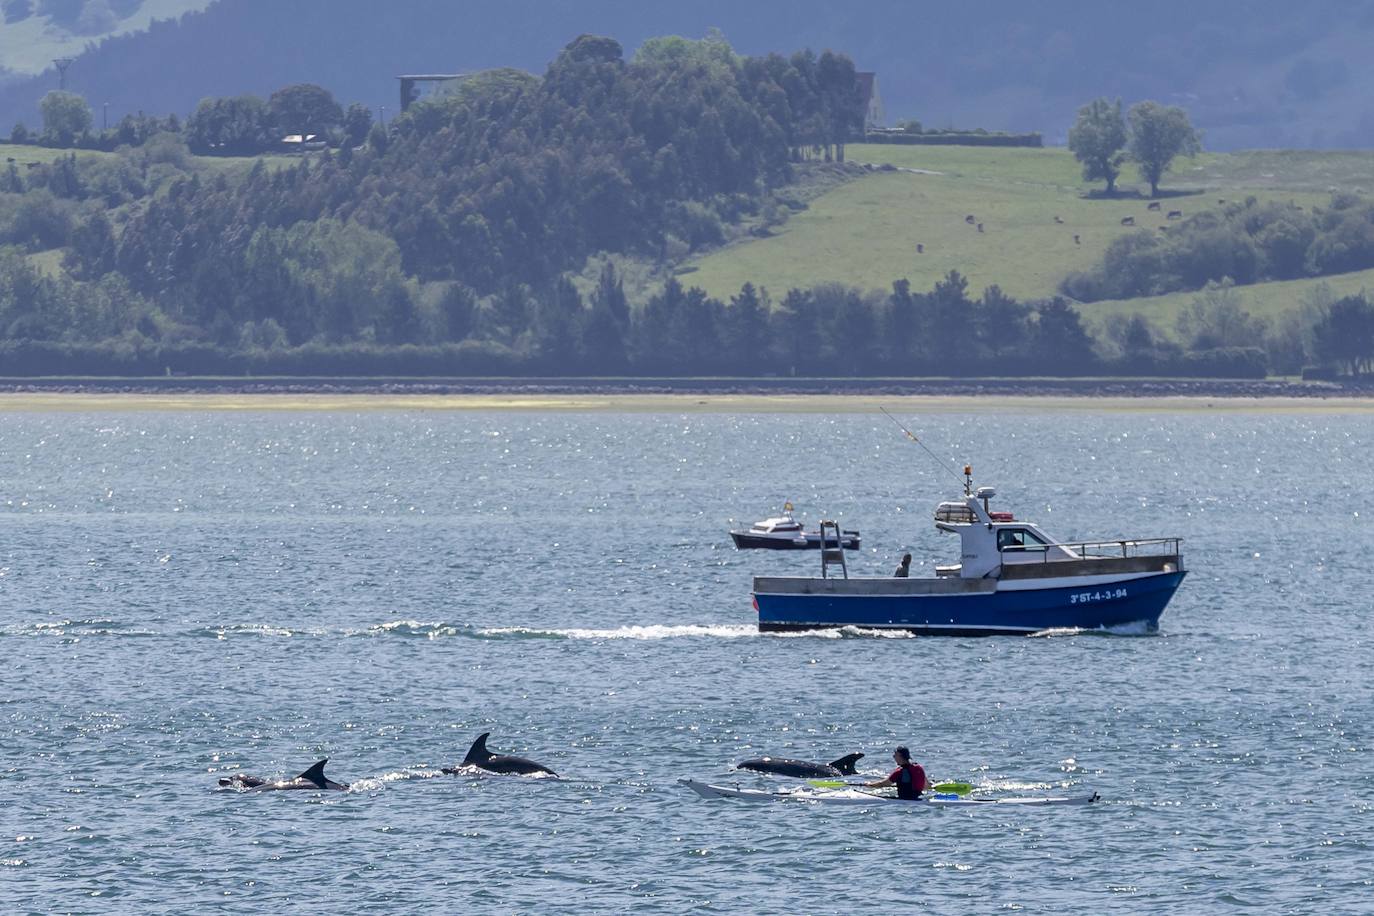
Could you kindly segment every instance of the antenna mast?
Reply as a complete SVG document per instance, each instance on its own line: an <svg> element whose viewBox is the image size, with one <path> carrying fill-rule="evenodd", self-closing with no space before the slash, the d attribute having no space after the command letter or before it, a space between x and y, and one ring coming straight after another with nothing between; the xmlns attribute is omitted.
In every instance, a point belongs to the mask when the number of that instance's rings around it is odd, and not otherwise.
<svg viewBox="0 0 1374 916"><path fill-rule="evenodd" d="M884 408L879 405L879 410L896 424L912 442L918 445L933 459L942 467L947 470L959 480L959 475L951 465L939 457L932 451L906 427ZM966 492L971 485L971 468L966 466L964 483Z"/></svg>
<svg viewBox="0 0 1374 916"><path fill-rule="evenodd" d="M69 66L74 62L74 58L58 58L52 60L57 69L59 74L59 91L66 91L66 73Z"/></svg>

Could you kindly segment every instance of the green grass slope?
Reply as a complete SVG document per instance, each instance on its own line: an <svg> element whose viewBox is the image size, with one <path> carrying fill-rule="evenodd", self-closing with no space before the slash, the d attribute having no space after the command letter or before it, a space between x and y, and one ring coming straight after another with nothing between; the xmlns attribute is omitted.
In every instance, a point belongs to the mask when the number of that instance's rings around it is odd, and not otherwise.
<svg viewBox="0 0 1374 916"><path fill-rule="evenodd" d="M865 289L886 289L893 279L907 277L917 289L928 288L952 268L968 276L975 292L993 283L1020 298L1049 297L1066 274L1092 266L1120 233L1166 227L1169 209L1190 215L1248 196L1309 206L1327 203L1332 189L1374 191L1374 152L1265 151L1206 155L1180 161L1164 182L1160 210L1151 212L1128 170L1121 183L1125 196L1109 199L1088 196L1096 188L1081 181L1078 164L1067 150L851 145L846 150L851 161L894 166L902 170L869 173L812 201L809 209L790 218L772 237L740 243L688 263L683 281L728 298L746 281L767 287L776 299L789 288L836 280ZM1319 279L1238 287L1243 302L1255 301L1257 313L1276 314ZM1170 314L1195 295L1186 294L1081 306L1089 319L1115 311L1140 311L1171 324ZM1363 274L1326 279L1334 289L1372 284ZM1135 219L1134 227L1121 225L1126 216Z"/></svg>
<svg viewBox="0 0 1374 916"><path fill-rule="evenodd" d="M30 163L47 163L74 153L80 158L95 158L112 155L101 151L52 149L38 146L9 144L0 143L0 154L7 162L12 161L21 169Z"/></svg>
<svg viewBox="0 0 1374 916"><path fill-rule="evenodd" d="M1294 308L1302 305L1323 285L1333 299L1365 291L1374 292L1374 269L1315 278L1273 282L1233 287L1235 297L1245 311L1273 322ZM1200 292L1180 292L1161 296L1083 303L1077 307L1087 323L1100 327L1111 315L1142 315L1166 332L1172 332L1177 314L1200 296Z"/></svg>

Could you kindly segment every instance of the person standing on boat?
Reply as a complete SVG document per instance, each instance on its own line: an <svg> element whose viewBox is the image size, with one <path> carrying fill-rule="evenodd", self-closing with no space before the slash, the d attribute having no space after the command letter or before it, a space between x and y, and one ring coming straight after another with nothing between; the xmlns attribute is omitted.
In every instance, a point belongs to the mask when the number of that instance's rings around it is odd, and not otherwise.
<svg viewBox="0 0 1374 916"><path fill-rule="evenodd" d="M894 577L907 578L909 575L910 566L912 558L911 554L907 553L903 557L899 566L894 573Z"/></svg>
<svg viewBox="0 0 1374 916"><path fill-rule="evenodd" d="M865 784L869 788L897 787L897 798L907 800L916 800L927 787L927 779L924 769L918 764L912 762L910 752L906 746L898 746L893 753L893 758L898 767L885 779Z"/></svg>

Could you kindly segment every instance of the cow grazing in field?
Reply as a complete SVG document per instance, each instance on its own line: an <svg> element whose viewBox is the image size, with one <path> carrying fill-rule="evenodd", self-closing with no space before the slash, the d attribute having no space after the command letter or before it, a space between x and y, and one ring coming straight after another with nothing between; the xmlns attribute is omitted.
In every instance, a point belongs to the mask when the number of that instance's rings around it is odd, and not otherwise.
<svg viewBox="0 0 1374 916"><path fill-rule="evenodd" d="M1216 201L1218 205L1225 205L1228 201L1224 198L1220 198Z"/></svg>
<svg viewBox="0 0 1374 916"><path fill-rule="evenodd" d="M1126 216L1119 221L1122 226L1135 226L1135 221L1133 216Z"/></svg>
<svg viewBox="0 0 1374 916"><path fill-rule="evenodd" d="M924 254L924 247L922 243L917 243L916 248L918 254Z"/></svg>
<svg viewBox="0 0 1374 916"><path fill-rule="evenodd" d="M1073 237L1075 245L1081 244L1080 235L1076 234Z"/></svg>
<svg viewBox="0 0 1374 916"><path fill-rule="evenodd" d="M1183 215L1182 210L1172 210L1167 213L1167 219L1172 220L1181 219Z"/></svg>
<svg viewBox="0 0 1374 916"><path fill-rule="evenodd" d="M1053 217L1055 224L1063 224L1064 220L1060 216L1056 215Z"/></svg>
<svg viewBox="0 0 1374 916"><path fill-rule="evenodd" d="M1161 206L1159 202L1152 202L1148 204L1147 210L1152 211L1156 211L1160 210Z"/></svg>
<svg viewBox="0 0 1374 916"><path fill-rule="evenodd" d="M970 214L965 217L966 224L972 225L976 223L976 217L972 214Z"/></svg>
<svg viewBox="0 0 1374 916"><path fill-rule="evenodd" d="M977 230L980 234L984 232L984 224L980 222L977 225Z"/></svg>

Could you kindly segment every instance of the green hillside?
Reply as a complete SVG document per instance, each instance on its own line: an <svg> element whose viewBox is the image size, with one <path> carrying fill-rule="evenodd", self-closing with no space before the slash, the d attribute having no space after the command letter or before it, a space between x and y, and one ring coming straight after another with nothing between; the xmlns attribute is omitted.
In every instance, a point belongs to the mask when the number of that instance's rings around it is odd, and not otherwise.
<svg viewBox="0 0 1374 916"><path fill-rule="evenodd" d="M789 288L836 281L866 289L885 288L896 278L907 277L917 289L929 288L952 268L966 275L976 290L995 283L1017 298L1049 297L1066 274L1092 266L1118 234L1168 225L1167 211L1180 209L1187 217L1246 195L1309 206L1326 204L1333 190L1374 191L1374 152L1266 151L1205 155L1180 161L1162 186L1167 194L1155 212L1144 197L1092 198L1068 150L853 145L846 148L850 161L900 168L867 174L818 198L769 237L740 243L688 264L684 281L723 298L736 293L745 281L764 286L778 297ZM1321 280L1313 279L1237 288L1243 300L1254 313L1276 314ZM1082 305L1085 317L1140 310L1160 320L1194 295L1185 293L1147 299ZM1325 279L1335 291L1374 285L1367 273ZM1129 171L1121 184L1126 195L1136 191ZM1135 227L1122 226L1125 217L1134 218Z"/></svg>
<svg viewBox="0 0 1374 916"><path fill-rule="evenodd" d="M107 5L63 4L80 15L61 17L40 11L16 19L12 12L0 28L0 60L6 69L23 74L38 74L50 68L55 57L77 57L101 39L146 30L154 20L174 19L187 12L204 9L212 0L141 0L123 19ZM122 8L132 5L124 2Z"/></svg>

